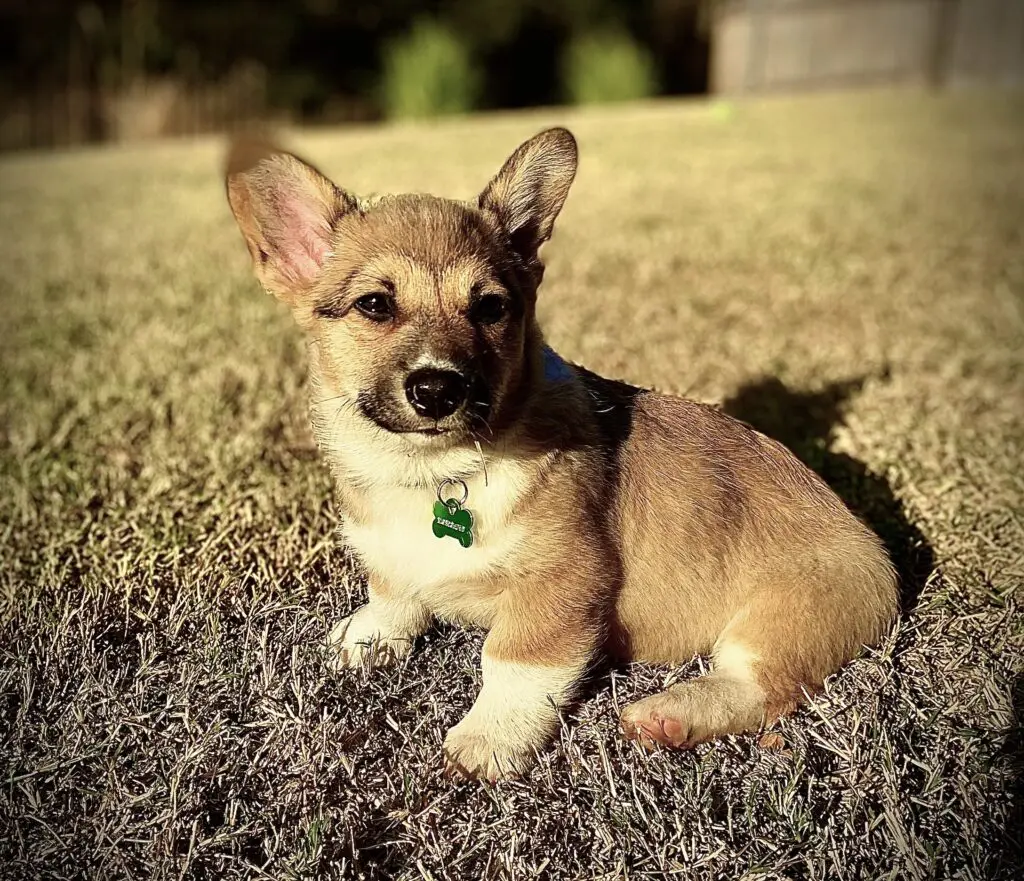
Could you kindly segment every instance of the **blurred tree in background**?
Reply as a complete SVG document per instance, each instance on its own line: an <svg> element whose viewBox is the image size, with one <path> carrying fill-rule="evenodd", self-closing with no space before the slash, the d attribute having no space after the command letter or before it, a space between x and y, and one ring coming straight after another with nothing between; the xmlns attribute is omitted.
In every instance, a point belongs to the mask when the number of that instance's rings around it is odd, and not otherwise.
<svg viewBox="0 0 1024 881"><path fill-rule="evenodd" d="M469 112L477 102L480 83L480 74L467 45L452 28L435 20L421 19L416 22L410 31L385 45L382 78L382 108L389 118L421 118Z"/></svg>
<svg viewBox="0 0 1024 881"><path fill-rule="evenodd" d="M292 0L0 0L0 146L25 141L71 142L129 135L129 127L151 124L165 132L215 129L264 113L307 122L432 115L476 109L516 107L639 96L656 92L678 94L706 92L708 59L704 10L712 0ZM33 115L41 108L52 112L48 131L40 131Z"/></svg>
<svg viewBox="0 0 1024 881"><path fill-rule="evenodd" d="M572 104L589 104L641 99L656 94L657 85L653 61L649 52L626 33L608 30L587 32L573 39L566 49L562 71L566 97Z"/></svg>

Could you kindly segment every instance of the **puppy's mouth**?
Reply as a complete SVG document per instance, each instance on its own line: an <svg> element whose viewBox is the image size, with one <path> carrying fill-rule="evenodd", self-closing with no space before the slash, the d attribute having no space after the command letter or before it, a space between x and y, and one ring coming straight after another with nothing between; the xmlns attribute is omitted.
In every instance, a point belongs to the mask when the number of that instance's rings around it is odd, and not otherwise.
<svg viewBox="0 0 1024 881"><path fill-rule="evenodd" d="M437 438L454 433L454 427L443 427L437 423L422 425L411 425L389 413L378 401L374 396L365 393L358 396L358 408L362 415L379 428L391 434L413 437L430 438Z"/></svg>
<svg viewBox="0 0 1024 881"><path fill-rule="evenodd" d="M419 429L387 429L394 433L403 434L408 434L421 435L429 437L433 437L443 435L449 433L449 429L443 429L435 426Z"/></svg>
<svg viewBox="0 0 1024 881"><path fill-rule="evenodd" d="M397 413L388 399L383 399L369 391L358 395L357 404L360 413L377 427L389 433L413 439L434 440L445 438L454 441L477 435L477 429L486 433L488 429L488 419L490 408L489 395L479 394L458 412L442 420L431 420L416 416L399 407Z"/></svg>

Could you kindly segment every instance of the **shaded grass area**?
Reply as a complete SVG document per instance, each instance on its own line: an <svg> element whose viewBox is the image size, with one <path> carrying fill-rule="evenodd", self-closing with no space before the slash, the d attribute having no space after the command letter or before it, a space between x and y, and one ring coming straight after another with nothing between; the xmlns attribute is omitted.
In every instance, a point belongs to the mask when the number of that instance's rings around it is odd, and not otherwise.
<svg viewBox="0 0 1024 881"><path fill-rule="evenodd" d="M858 517L871 526L883 540L900 576L901 608L905 614L913 611L922 590L935 569L934 551L920 528L910 521L886 478L873 472L861 461L848 454L831 449L836 431L843 424L843 411L848 400L863 387L866 377L831 383L821 389L806 391L791 390L775 376L749 382L721 404L724 411L783 443L804 462L822 476Z"/></svg>
<svg viewBox="0 0 1024 881"><path fill-rule="evenodd" d="M2 372L0 376L0 858L6 878L140 877L591 878L1019 878L1024 822L1024 642L1019 605L1024 558L1024 102L1010 96L924 96L906 93L747 102L722 115L707 105L658 104L572 115L496 117L427 128L356 130L297 138L311 159L356 191L423 189L469 198L520 139L545 124L568 122L582 142L581 174L551 245L540 310L552 343L567 357L609 375L710 401L787 443L881 533L904 575L906 615L886 641L833 677L825 694L776 728L777 738L739 737L684 753L643 753L616 735L617 707L702 668L702 658L679 670L640 667L599 678L528 780L488 787L441 778L440 741L478 689L481 634L440 628L398 669L326 676L317 647L326 629L365 597L363 583L334 539L329 480L306 430L303 349L286 313L256 289L217 176L220 146L213 142L6 159L0 166Z"/></svg>

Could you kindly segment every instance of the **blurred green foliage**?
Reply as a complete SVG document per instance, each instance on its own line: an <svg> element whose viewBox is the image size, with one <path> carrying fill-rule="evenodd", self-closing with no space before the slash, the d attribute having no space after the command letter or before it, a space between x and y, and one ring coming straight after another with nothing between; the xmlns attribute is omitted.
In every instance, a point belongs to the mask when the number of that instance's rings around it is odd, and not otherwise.
<svg viewBox="0 0 1024 881"><path fill-rule="evenodd" d="M564 95L569 102L575 104L591 104L642 99L653 96L658 90L657 75L651 53L625 32L617 29L587 33L573 39L567 47L562 66Z"/></svg>
<svg viewBox="0 0 1024 881"><path fill-rule="evenodd" d="M137 82L164 77L187 89L228 81L239 68L262 70L270 107L306 121L443 114L468 110L624 99L655 94L700 93L707 88L708 34L706 11L715 0L296 0L292 3L269 0L49 0L43 3L0 3L0 100L37 95L41 104L54 103L47 98L69 88L93 94L97 103Z"/></svg>
<svg viewBox="0 0 1024 881"><path fill-rule="evenodd" d="M452 28L436 21L424 18L416 21L407 33L390 41L384 49L381 89L381 99L385 115L390 118L424 118L465 113L473 109L477 104L482 78L465 42Z"/></svg>

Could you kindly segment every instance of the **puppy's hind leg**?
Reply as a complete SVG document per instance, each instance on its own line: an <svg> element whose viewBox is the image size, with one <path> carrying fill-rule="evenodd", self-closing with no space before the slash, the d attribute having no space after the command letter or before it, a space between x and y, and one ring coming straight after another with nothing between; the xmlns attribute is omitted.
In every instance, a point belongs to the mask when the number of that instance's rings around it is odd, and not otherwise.
<svg viewBox="0 0 1024 881"><path fill-rule="evenodd" d="M647 746L657 743L668 746L686 748L728 733L739 733L755 730L762 725L766 711L766 696L757 679L754 668L756 657L743 643L720 638L713 654L714 669L710 674L672 685L666 690L627 706L620 719L624 735Z"/></svg>
<svg viewBox="0 0 1024 881"><path fill-rule="evenodd" d="M733 617L719 636L713 651L713 673L671 687L666 691L628 706L622 716L623 729L628 736L674 746L687 746L722 735L756 730L764 723L792 711L807 693L819 690L825 678L858 653L860 648L877 640L889 624L895 609L895 576L885 560L874 567L855 570L848 580L818 581L795 588L787 586L761 592Z"/></svg>

